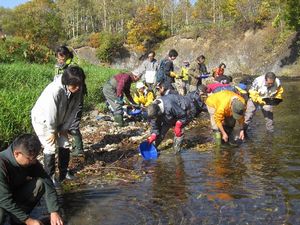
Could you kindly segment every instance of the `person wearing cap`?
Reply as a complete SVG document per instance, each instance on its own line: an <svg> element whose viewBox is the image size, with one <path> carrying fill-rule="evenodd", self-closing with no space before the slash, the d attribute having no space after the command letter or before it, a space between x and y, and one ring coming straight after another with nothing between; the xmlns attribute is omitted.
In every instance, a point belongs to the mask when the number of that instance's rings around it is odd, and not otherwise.
<svg viewBox="0 0 300 225"><path fill-rule="evenodd" d="M216 143L220 143L222 137L224 142L228 142L232 131L235 126L236 120L238 121L240 128L240 132L239 137L242 141L244 138L244 132L243 128L244 120L244 114L246 106L245 101L241 96L233 92L228 90L224 90L213 94L208 97L206 101L207 108L210 115L210 119L212 128L215 136Z"/></svg>
<svg viewBox="0 0 300 225"><path fill-rule="evenodd" d="M151 134L147 139L149 143L153 143L158 147L164 138L166 134L171 127L174 127L174 138L173 147L176 153L181 152L181 147L183 140L183 129L194 117L198 116L203 109L204 105L200 98L199 93L193 92L186 96L182 96L177 94L170 94L162 96L158 99L148 106L147 111L148 117L150 120L151 130Z"/></svg>
<svg viewBox="0 0 300 225"><path fill-rule="evenodd" d="M252 120L257 108L260 106L264 117L267 131L272 132L274 131L273 112L273 105L269 105L265 102L264 98L271 98L278 99L278 102L282 101L282 95L283 91L284 91L280 81L273 72L269 72L264 75L257 77L253 82L249 91L249 98L247 102L247 108L245 116L245 130L247 130L249 125Z"/></svg>
<svg viewBox="0 0 300 225"><path fill-rule="evenodd" d="M139 81L138 83L137 81L136 88L137 88L134 94L133 98L135 103L142 107L146 107L152 103L154 99L154 94L152 90L149 90L143 82Z"/></svg>
<svg viewBox="0 0 300 225"><path fill-rule="evenodd" d="M37 136L30 134L23 134L18 136L8 148L0 153L0 216L0 223L1 225L5 224L5 219L8 217L10 224L42 224L42 222L32 217L30 213L38 203L44 194L48 211L50 214L51 225L63 225L63 220L59 212L60 208L56 191L50 177L44 169L41 163L37 159L42 147L40 142Z"/></svg>
<svg viewBox="0 0 300 225"><path fill-rule="evenodd" d="M136 82L140 79L141 74L137 71L135 69L135 71L128 73L122 73L114 75L103 87L103 93L108 103L112 109L113 110L114 120L118 125L118 126L122 127L124 126L123 115L123 110L122 106L124 105L124 101L123 99L124 95L126 96L128 100L131 104L135 105L135 103L130 93L131 83Z"/></svg>

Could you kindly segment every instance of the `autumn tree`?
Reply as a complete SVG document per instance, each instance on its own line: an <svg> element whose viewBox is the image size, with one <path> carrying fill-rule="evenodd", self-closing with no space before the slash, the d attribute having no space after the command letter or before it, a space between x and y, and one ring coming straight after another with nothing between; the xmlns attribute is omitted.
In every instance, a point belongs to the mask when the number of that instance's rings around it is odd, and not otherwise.
<svg viewBox="0 0 300 225"><path fill-rule="evenodd" d="M61 30L60 19L57 14L56 6L53 1L49 0L33 0L21 5L17 7L9 13L6 17L2 19L3 25L3 30L9 34L17 36L23 37L28 40L33 41L37 43L49 46L53 46L57 41L62 34Z"/></svg>
<svg viewBox="0 0 300 225"><path fill-rule="evenodd" d="M168 36L168 31L166 27L163 23L158 7L154 6L149 6L149 5L144 8L139 8L137 11L135 18L134 18L128 22L127 27L128 27L127 42L135 50L141 52L145 51L150 48L156 43L164 38Z"/></svg>

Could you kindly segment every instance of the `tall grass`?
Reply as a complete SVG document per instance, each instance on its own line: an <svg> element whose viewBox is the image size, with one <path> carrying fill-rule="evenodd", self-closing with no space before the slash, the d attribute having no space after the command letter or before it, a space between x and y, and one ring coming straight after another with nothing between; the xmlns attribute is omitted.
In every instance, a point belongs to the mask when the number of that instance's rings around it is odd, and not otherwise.
<svg viewBox="0 0 300 225"><path fill-rule="evenodd" d="M0 72L1 76L0 85L0 149L2 149L8 145L15 137L23 133L32 131L30 112L37 99L45 87L53 80L54 72L54 67L51 63L45 65L20 63L6 64L0 64ZM93 108L104 100L102 92L102 86L111 76L118 71L91 65L82 65L87 77L86 81L88 90L88 95L85 99L85 110L89 110Z"/></svg>

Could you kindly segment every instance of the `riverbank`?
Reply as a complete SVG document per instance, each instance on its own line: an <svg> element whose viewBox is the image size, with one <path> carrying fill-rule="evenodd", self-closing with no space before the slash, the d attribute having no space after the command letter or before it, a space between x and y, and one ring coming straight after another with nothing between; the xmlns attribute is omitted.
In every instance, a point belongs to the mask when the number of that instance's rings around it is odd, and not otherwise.
<svg viewBox="0 0 300 225"><path fill-rule="evenodd" d="M138 149L138 145L150 135L150 127L148 123L139 121L135 122L130 118L126 118L130 125L120 128L111 120L109 115L102 114L97 111L92 111L82 119L81 131L83 136L85 157L72 157L70 168L75 173L76 179L72 181L68 181L64 182L64 189L68 192L78 188L93 185L100 185L136 182L144 177L145 173L134 168L135 163L141 158ZM183 149L197 149L197 151L207 151L213 145L211 136L211 132L208 114L203 112L200 116L188 125L185 129L185 140L183 145ZM166 137L160 146L161 151L173 154L172 143L173 145L173 129L170 129Z"/></svg>

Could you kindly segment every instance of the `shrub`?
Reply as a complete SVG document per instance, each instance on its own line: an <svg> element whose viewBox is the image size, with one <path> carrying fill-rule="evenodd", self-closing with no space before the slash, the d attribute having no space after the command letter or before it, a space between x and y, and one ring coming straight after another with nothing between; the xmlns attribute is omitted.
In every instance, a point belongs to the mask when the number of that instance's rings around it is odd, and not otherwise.
<svg viewBox="0 0 300 225"><path fill-rule="evenodd" d="M4 63L8 63L21 61L33 63L33 62L38 63L43 63L54 62L54 58L51 50L45 46L39 45L35 43L27 41L24 39L15 37L11 38L12 37L8 38L4 41L0 41L0 62Z"/></svg>
<svg viewBox="0 0 300 225"><path fill-rule="evenodd" d="M122 49L124 41L122 35L118 34L114 34L105 32L101 32L99 36L100 44L98 48L96 53L98 58L102 61L105 62L111 62L113 57L114 56Z"/></svg>

